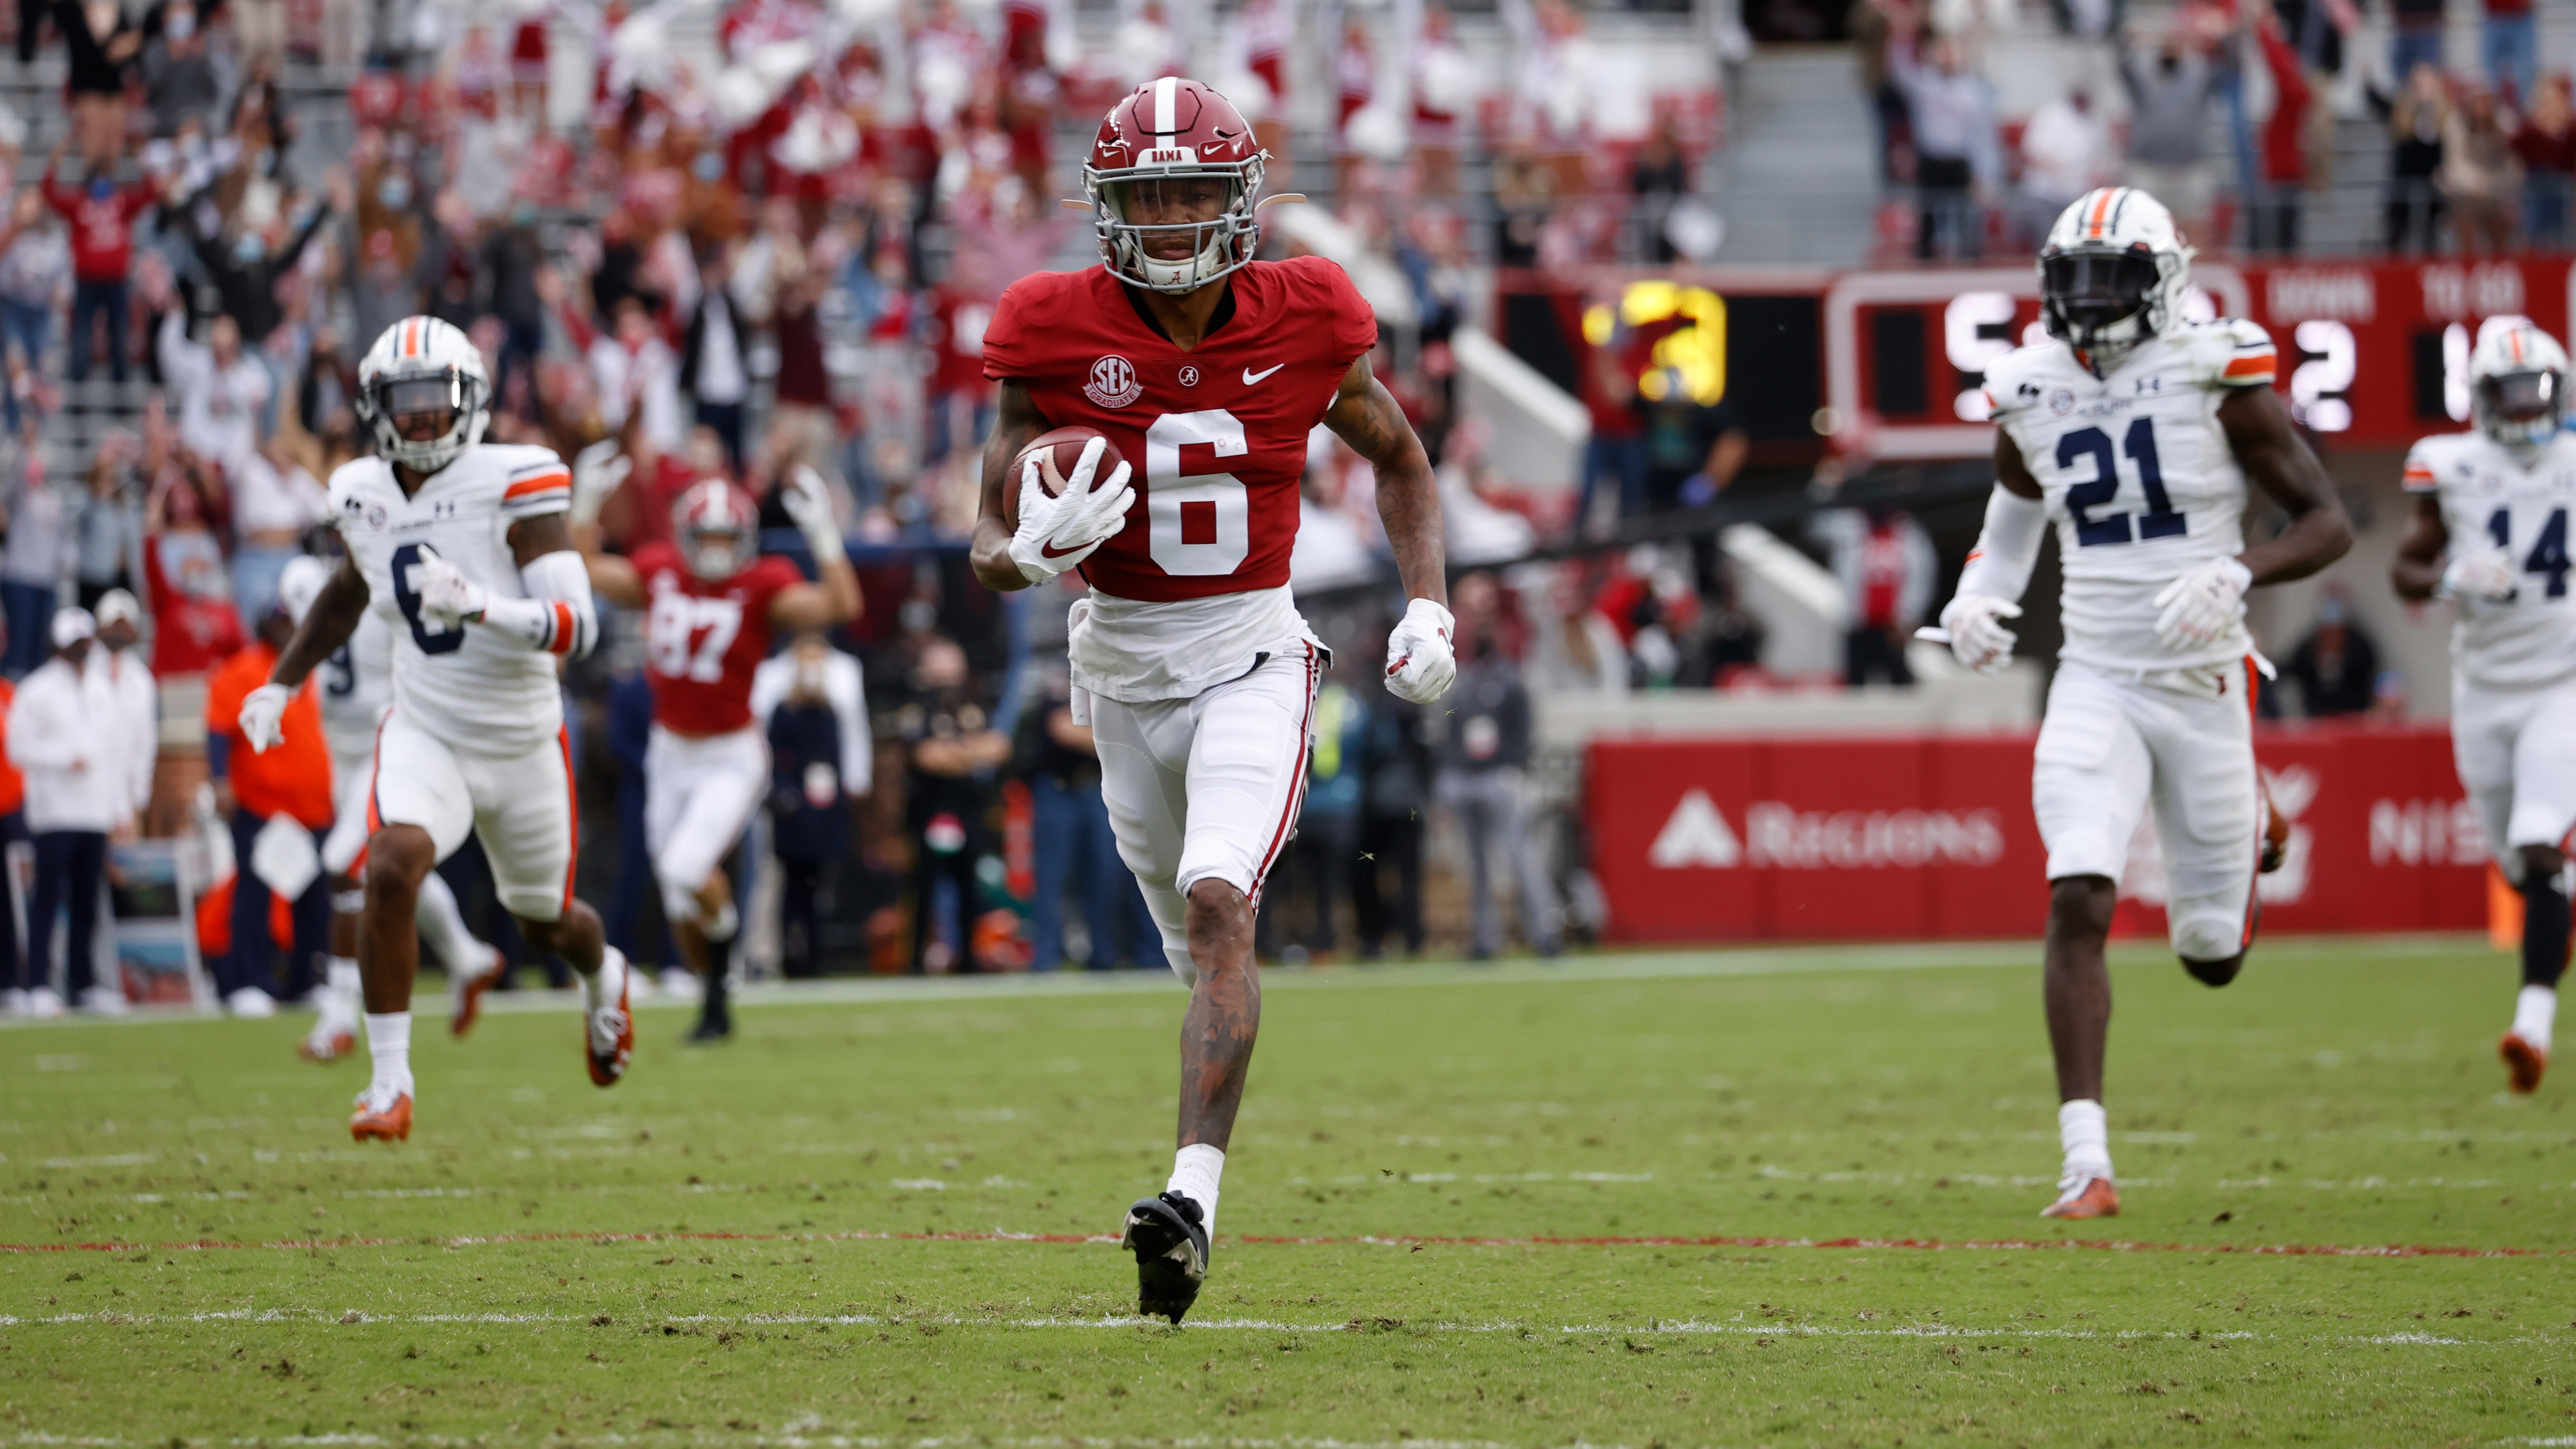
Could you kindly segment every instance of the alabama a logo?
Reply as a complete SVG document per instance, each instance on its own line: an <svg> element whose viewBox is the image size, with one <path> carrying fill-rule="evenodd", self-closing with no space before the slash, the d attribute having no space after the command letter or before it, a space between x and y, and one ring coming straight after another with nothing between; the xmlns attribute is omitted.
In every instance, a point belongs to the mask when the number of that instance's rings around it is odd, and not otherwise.
<svg viewBox="0 0 2576 1449"><path fill-rule="evenodd" d="M1142 392L1134 365L1123 356L1111 354L1100 357L1092 366L1083 391L1094 403L1105 408L1123 408L1135 401Z"/></svg>

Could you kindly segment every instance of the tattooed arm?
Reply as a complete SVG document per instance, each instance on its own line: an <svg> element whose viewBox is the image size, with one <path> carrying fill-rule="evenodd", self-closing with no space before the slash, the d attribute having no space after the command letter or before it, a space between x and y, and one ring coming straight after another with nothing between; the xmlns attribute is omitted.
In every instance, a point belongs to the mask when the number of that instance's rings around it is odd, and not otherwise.
<svg viewBox="0 0 2576 1449"><path fill-rule="evenodd" d="M1376 380L1364 355L1352 364L1323 420L1330 429L1375 468L1379 511L1408 595L1446 605L1445 550L1438 488L1424 448L1391 394Z"/></svg>

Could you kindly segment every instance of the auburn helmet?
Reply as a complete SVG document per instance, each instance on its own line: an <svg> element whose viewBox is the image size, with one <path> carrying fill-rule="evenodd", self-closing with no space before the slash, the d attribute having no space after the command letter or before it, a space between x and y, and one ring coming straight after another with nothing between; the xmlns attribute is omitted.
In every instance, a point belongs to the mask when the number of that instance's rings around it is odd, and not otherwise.
<svg viewBox="0 0 2576 1449"><path fill-rule="evenodd" d="M2043 322L2049 334L2092 356L2098 366L2107 369L2135 345L2161 333L2181 317L2192 252L2179 233L2167 208L2143 191L2128 187L2105 187L2090 192L2065 209L2050 230L2039 256Z"/></svg>
<svg viewBox="0 0 2576 1449"><path fill-rule="evenodd" d="M1082 173L1105 266L1122 280L1157 291L1186 294L1252 261L1259 237L1255 216L1267 159L1249 122L1214 89L1194 79L1167 77L1145 84L1114 105L1102 123Z"/></svg>
<svg viewBox="0 0 2576 1449"><path fill-rule="evenodd" d="M439 471L481 438L489 421L492 389L481 352L458 328L437 318L415 315L395 323L377 339L360 361L354 411L373 430L382 457L425 474ZM403 421L427 414L444 419L435 437L420 440L408 436Z"/></svg>
<svg viewBox="0 0 2576 1449"><path fill-rule="evenodd" d="M2493 440L2510 448L2533 449L2548 443L2562 427L2570 358L2560 344L2525 318L2498 318L2483 326L2470 360L2471 404L2476 426Z"/></svg>
<svg viewBox="0 0 2576 1449"><path fill-rule="evenodd" d="M748 567L758 553L758 510L749 497L721 478L707 478L685 489L673 508L674 535L683 558L692 573L708 582L722 582Z"/></svg>

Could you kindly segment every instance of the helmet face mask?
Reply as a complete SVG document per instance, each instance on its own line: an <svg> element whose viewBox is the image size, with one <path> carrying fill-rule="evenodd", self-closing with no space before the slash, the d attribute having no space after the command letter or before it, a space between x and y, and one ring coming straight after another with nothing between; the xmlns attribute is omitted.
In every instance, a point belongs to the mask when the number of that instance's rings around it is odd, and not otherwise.
<svg viewBox="0 0 2576 1449"><path fill-rule="evenodd" d="M2141 253L2084 250L2044 257L2042 264L2043 296L2051 334L2087 351L2139 340L2147 329L2143 325L2160 274L2152 258Z"/></svg>

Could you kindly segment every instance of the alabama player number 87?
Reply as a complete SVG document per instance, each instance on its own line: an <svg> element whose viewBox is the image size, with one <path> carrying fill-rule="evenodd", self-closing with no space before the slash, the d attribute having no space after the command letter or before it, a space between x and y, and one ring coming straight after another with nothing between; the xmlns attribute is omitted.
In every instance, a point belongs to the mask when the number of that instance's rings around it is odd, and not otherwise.
<svg viewBox="0 0 2576 1449"><path fill-rule="evenodd" d="M1178 1149L1168 1189L1128 1208L1123 1240L1138 1262L1140 1311L1180 1321L1205 1277L1225 1150L1242 1094L1260 1014L1251 925L1263 879L1296 827L1320 673L1333 662L1290 600L1288 582L1309 433L1321 422L1376 468L1378 508L1410 602L1388 642L1386 688L1417 704L1438 700L1455 676L1437 490L1421 443L1367 362L1378 338L1373 313L1338 267L1324 258L1254 261L1265 154L1237 108L1200 82L1170 76L1137 88L1105 117L1083 171L1103 266L1023 278L1002 296L983 340L986 374L1000 383L998 423L987 450L972 565L988 587L1018 591L1079 568L1093 591L1074 608L1069 641L1075 721L1092 729L1120 855L1136 873L1174 970L1193 985L1183 1029ZM1057 428L1085 430L1079 446L1040 437Z"/></svg>

